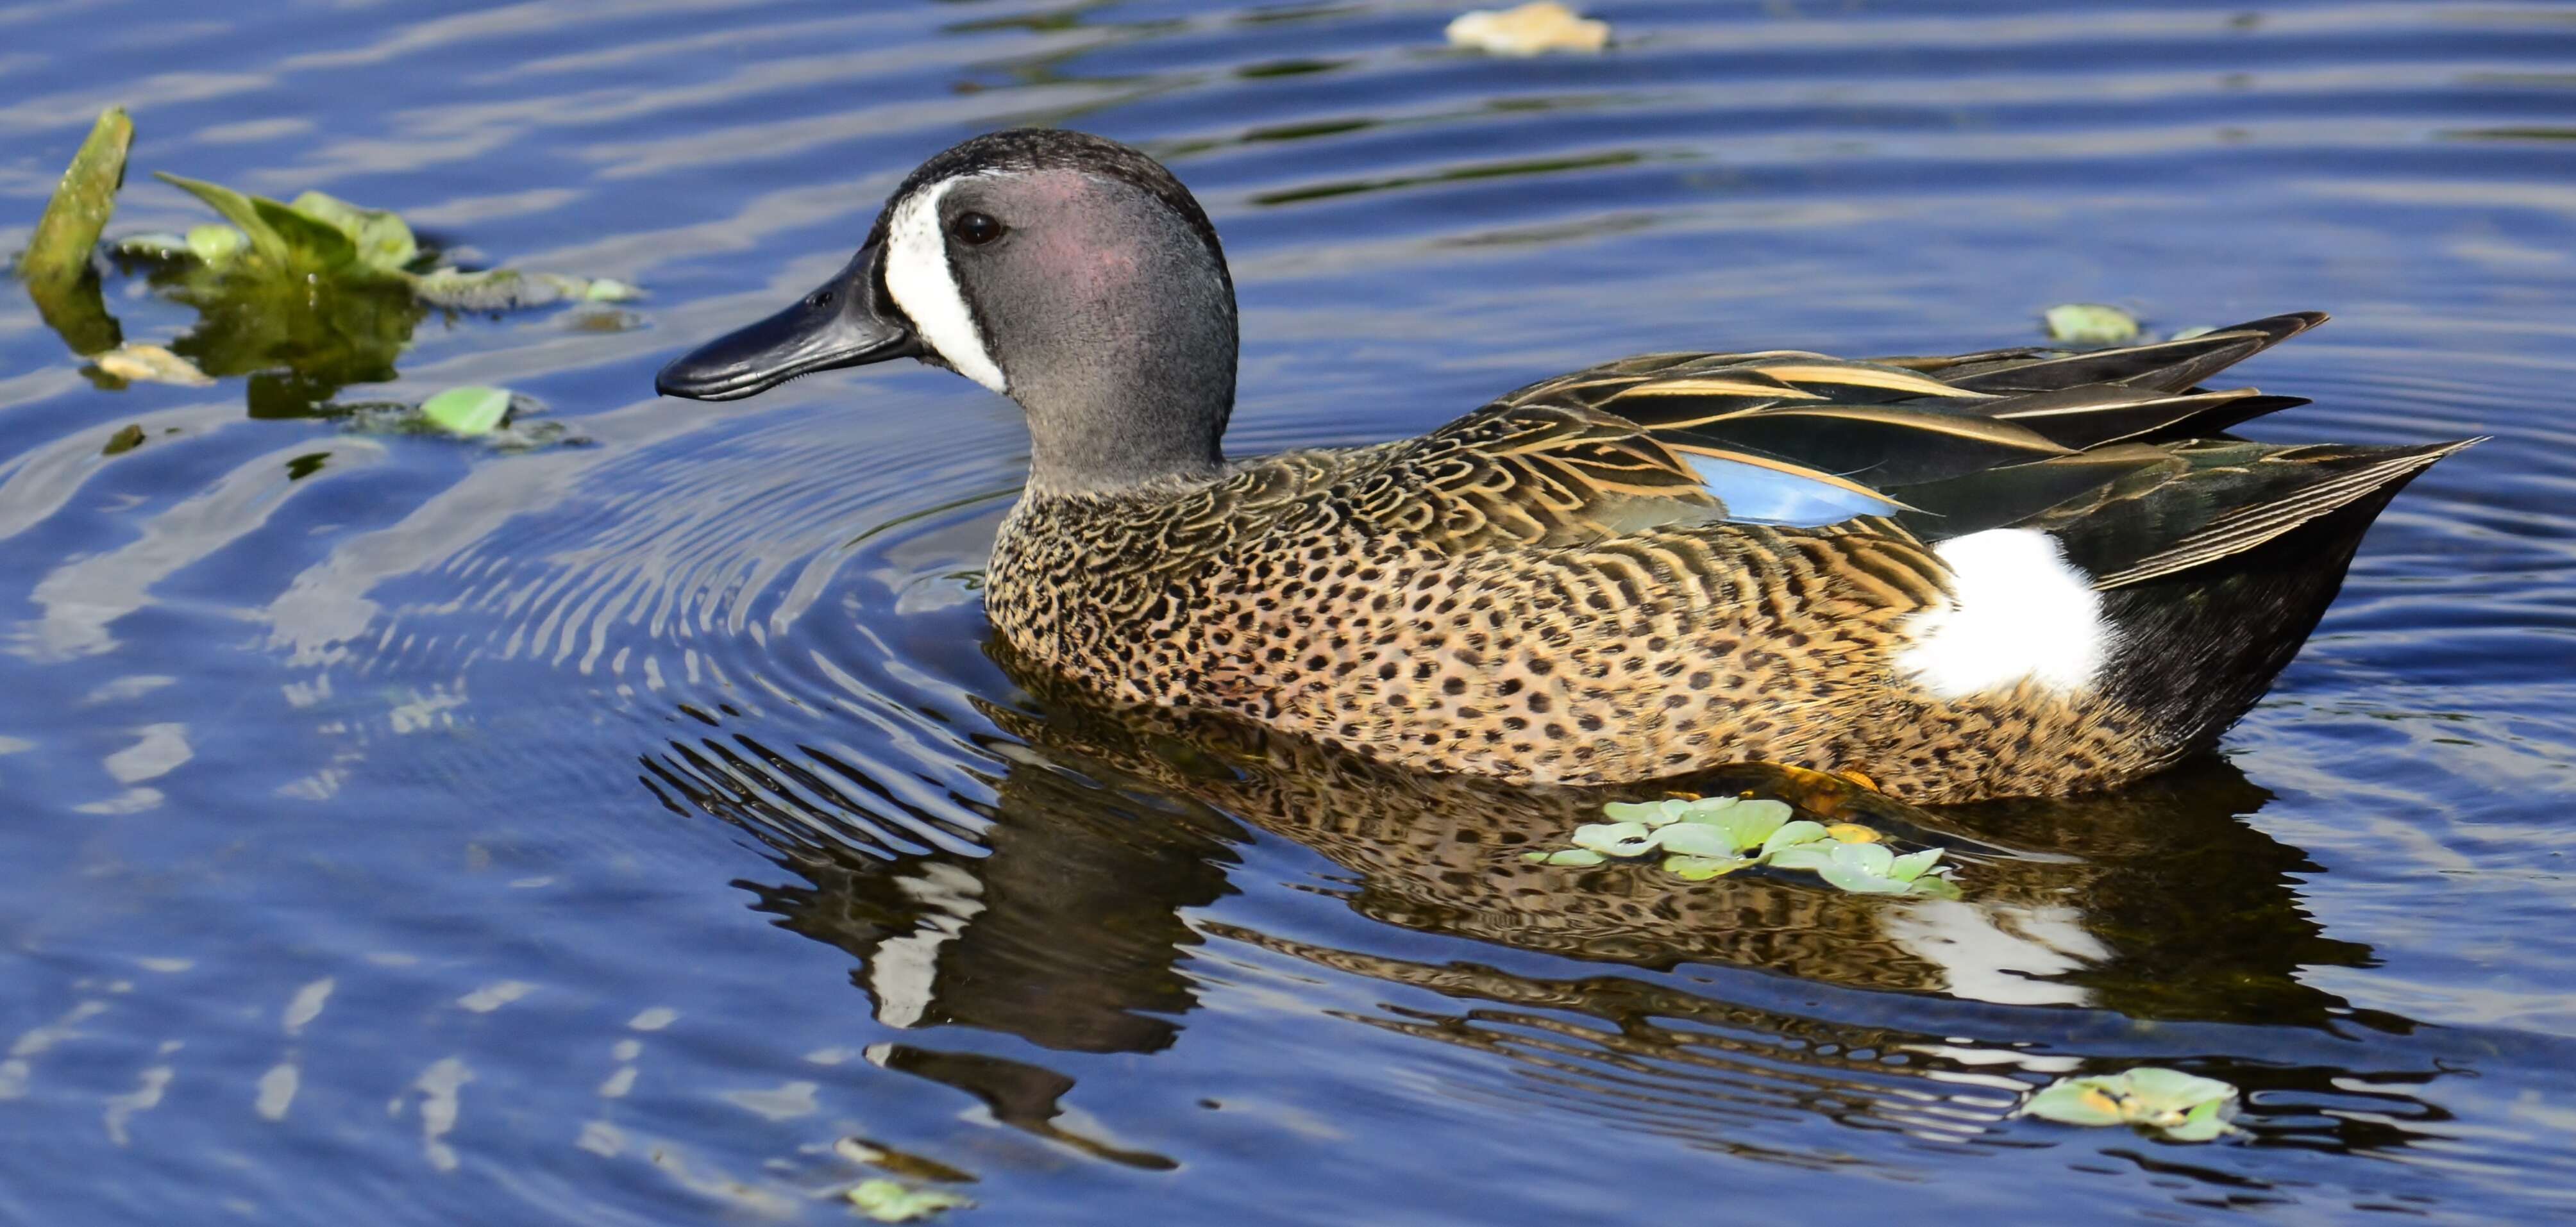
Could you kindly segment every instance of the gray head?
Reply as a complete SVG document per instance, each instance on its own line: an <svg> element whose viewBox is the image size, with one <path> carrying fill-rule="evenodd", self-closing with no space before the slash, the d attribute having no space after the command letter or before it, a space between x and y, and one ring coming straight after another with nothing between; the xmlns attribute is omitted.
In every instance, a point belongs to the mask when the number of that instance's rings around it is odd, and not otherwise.
<svg viewBox="0 0 2576 1227"><path fill-rule="evenodd" d="M662 393L712 400L746 397L809 372L909 356L959 372L1023 406L1032 436L1032 488L1045 494L1113 490L1158 478L1208 476L1221 465L1220 441L1233 401L1237 351L1236 306L1218 238L1197 202L1165 168L1128 146L1082 133L1024 128L975 137L927 160L895 191L851 264L798 304L672 361L656 378Z"/></svg>

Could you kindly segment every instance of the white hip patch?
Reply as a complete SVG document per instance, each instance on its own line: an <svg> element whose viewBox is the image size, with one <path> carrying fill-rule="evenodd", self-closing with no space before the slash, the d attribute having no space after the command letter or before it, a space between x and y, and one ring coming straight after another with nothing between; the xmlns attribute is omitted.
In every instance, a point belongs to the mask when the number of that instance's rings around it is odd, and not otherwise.
<svg viewBox="0 0 2576 1227"><path fill-rule="evenodd" d="M939 201L961 176L925 186L899 204L888 225L885 274L888 292L911 320L919 337L961 373L994 392L1007 394L1005 375L990 356L954 275L939 212Z"/></svg>
<svg viewBox="0 0 2576 1227"><path fill-rule="evenodd" d="M2028 529L1994 529L1943 542L1933 550L1950 571L1950 600L1913 616L1903 628L1911 643L1897 655L1896 668L1939 697L1952 698L2013 686L2028 678L2056 691L2081 691L2093 685L2111 645L2111 630L2101 615L2101 599L2086 575L2065 560L2058 542L2046 533Z"/></svg>

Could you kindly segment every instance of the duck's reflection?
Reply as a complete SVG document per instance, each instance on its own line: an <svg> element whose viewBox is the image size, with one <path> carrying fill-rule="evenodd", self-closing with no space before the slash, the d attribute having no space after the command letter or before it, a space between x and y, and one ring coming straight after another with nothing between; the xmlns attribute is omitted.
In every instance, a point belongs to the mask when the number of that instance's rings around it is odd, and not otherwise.
<svg viewBox="0 0 2576 1227"><path fill-rule="evenodd" d="M1965 901L1842 896L1807 880L1744 874L1695 885L1629 866L1576 870L1523 862L1597 814L1602 794L1405 774L1285 736L1167 713L1103 710L1005 662L1029 701L983 711L1007 736L982 857L940 850L899 856L855 820L891 796L861 780L834 792L831 759L776 753L746 736L674 744L646 761L656 793L732 821L770 845L801 882L744 885L787 928L850 951L879 1023L906 1030L944 1023L1009 1034L1057 1051L1145 1053L1171 1046L1195 1000L1189 950L1213 938L1321 968L1428 990L1463 1003L1456 1011L1393 1010L1357 1022L1508 1056L1557 1097L1686 1121L1713 1146L1752 1146L1720 1120L1793 1108L1933 1138L1973 1138L2014 1106L2020 1076L2074 1065L2019 1057L2001 1040L1993 1010L2016 1011L2000 1033L2048 1041L2132 1020L2337 1027L2353 1011L2298 978L2306 965L2368 966L2368 948L2327 938L2300 907L2292 875L2314 866L2241 820L2270 795L2216 760L2101 800L1993 805L1933 816L1829 779L1750 769L1675 783L1704 792L1753 788L1964 852ZM1345 871L1296 882L1387 924L1595 963L1718 971L1728 990L1704 996L1702 975L1536 974L1327 947L1192 915L1227 893L1246 832L1238 820L1299 842ZM1123 1162L1160 1166L1165 1160L1091 1139L1058 1121L1070 1077L1008 1060L887 1043L872 1057L973 1093L1003 1122ZM1748 972L1795 977L1798 994L1734 993ZM1831 989L1838 1005L1812 1009L1814 988Z"/></svg>

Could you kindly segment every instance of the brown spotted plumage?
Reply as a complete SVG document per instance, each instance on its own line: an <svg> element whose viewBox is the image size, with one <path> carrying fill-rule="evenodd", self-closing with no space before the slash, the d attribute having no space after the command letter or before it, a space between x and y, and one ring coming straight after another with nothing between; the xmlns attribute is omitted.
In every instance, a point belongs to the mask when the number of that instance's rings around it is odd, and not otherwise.
<svg viewBox="0 0 2576 1227"><path fill-rule="evenodd" d="M1032 482L996 541L986 597L995 629L1020 654L1119 701L1223 712L1409 768L1557 785L1664 779L1749 760L1868 774L1894 795L1925 803L2102 789L2207 747L2258 698L2331 601L2363 529L2404 482L2464 442L2405 448L2254 445L2219 432L2298 400L2200 386L2211 374L2322 321L2314 314L2276 316L2186 340L2075 354L2030 349L1849 361L1803 351L1642 355L1539 382L1419 439L1227 462L1217 445L1233 400L1232 294L1212 227L1169 173L1131 150L1079 134L1016 132L983 137L942 154L909 179L848 271L802 304L666 367L660 385L683 395L735 397L810 370L912 353L968 372L1019 400L1032 423Z"/></svg>

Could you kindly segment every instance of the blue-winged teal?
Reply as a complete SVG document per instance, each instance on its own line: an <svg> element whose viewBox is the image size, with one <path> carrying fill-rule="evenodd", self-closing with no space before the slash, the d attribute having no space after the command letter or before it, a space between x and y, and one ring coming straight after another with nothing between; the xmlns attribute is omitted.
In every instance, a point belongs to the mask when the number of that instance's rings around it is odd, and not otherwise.
<svg viewBox="0 0 2576 1227"><path fill-rule="evenodd" d="M2224 368L2322 321L2315 313L2277 316L2188 339L2083 354L2012 348L1957 356L1842 360L1802 351L1636 356L1531 385L1418 439L1229 461L1219 445L1234 399L1238 329L1232 285L1215 230L1188 191L1158 163L1118 143L1076 133L1025 129L977 137L931 158L899 186L849 266L793 307L673 361L656 379L661 391L708 400L748 396L801 374L907 356L950 368L1021 404L1032 436L1030 484L997 539L986 596L993 625L1022 654L1123 701L1216 709L1420 769L1568 783L1641 782L1748 759L1867 774L1892 794L1924 803L2101 789L2206 749L2255 701L2317 623L2369 522L2407 480L2466 442L2399 447L2249 444L2218 432L2301 400L2198 385Z"/></svg>

